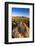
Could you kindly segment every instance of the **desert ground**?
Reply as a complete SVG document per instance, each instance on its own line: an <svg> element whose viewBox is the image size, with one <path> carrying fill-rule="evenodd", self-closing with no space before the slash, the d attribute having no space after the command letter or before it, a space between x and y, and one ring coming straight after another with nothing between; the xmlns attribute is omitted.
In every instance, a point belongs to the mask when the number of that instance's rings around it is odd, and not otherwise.
<svg viewBox="0 0 35 46"><path fill-rule="evenodd" d="M25 38L29 37L29 27L30 29L29 24L29 18L25 17L21 16L23 17L18 16L20 17L16 16L13 16L12 19L12 38Z"/></svg>

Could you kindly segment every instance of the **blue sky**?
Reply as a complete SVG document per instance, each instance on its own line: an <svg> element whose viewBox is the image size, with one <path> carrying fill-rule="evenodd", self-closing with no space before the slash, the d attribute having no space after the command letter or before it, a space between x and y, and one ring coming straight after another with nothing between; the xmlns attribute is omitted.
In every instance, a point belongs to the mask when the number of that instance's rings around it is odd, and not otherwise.
<svg viewBox="0 0 35 46"><path fill-rule="evenodd" d="M14 8L13 6L12 11L13 17L14 15L17 16L29 16L29 8Z"/></svg>

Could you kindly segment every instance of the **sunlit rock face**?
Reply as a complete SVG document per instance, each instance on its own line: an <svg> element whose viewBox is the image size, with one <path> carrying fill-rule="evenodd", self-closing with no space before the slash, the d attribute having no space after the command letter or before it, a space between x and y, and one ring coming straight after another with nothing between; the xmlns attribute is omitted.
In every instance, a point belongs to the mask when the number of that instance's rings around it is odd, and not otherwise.
<svg viewBox="0 0 35 46"><path fill-rule="evenodd" d="M21 24L15 28L14 28L12 34L14 38L22 38L22 37L29 37L29 30L27 32L26 27ZM20 26L21 25L21 26Z"/></svg>

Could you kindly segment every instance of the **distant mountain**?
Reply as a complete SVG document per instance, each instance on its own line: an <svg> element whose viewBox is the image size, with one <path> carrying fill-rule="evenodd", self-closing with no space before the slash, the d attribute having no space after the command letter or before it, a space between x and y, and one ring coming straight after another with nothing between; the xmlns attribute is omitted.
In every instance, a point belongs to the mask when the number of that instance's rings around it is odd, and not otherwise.
<svg viewBox="0 0 35 46"><path fill-rule="evenodd" d="M21 18L25 17L29 18L29 16L22 15L24 16L21 15L19 16L20 15L14 16L16 15L13 16L12 14L12 17L23 17Z"/></svg>

